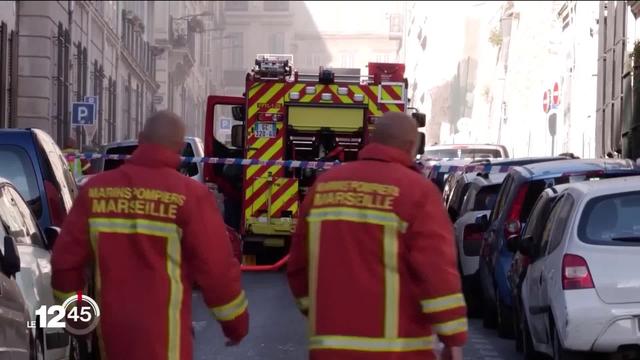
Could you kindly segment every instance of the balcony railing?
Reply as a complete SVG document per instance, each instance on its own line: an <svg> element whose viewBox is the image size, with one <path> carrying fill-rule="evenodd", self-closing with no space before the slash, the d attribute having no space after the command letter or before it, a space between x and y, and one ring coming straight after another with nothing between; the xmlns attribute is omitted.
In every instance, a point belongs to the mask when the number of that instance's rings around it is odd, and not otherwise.
<svg viewBox="0 0 640 360"><path fill-rule="evenodd" d="M148 77L155 80L155 55L153 54L152 45L143 38L144 26L136 16L132 16L125 10L122 11L122 22L123 26L122 33L122 41L126 50L134 60L143 70Z"/></svg>
<svg viewBox="0 0 640 360"><path fill-rule="evenodd" d="M192 64L190 65L194 65L196 61L196 34L189 29L189 22L185 19L177 19L171 18L169 35L171 44L174 50L184 50L188 55Z"/></svg>

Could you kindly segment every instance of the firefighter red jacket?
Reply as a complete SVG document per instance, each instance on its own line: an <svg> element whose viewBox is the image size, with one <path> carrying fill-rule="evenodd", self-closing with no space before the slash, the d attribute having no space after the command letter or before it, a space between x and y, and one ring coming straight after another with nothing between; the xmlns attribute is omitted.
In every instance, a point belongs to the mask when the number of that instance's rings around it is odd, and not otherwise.
<svg viewBox="0 0 640 360"><path fill-rule="evenodd" d="M213 199L206 187L176 171L180 161L177 155L159 146L141 145L126 164L115 170L96 175L83 188L64 224L62 231L54 247L52 258L52 284L57 298L66 298L74 292L85 288L85 268L91 263L95 264L96 299L101 310L99 336L106 359L192 360L191 290L194 282L200 286L204 300L221 325L226 336L233 341L240 341L248 332L247 300L241 286L239 262L234 258L223 221Z"/></svg>
<svg viewBox="0 0 640 360"><path fill-rule="evenodd" d="M290 287L302 311L308 314L310 329L310 359L386 360L433 359L434 334L448 346L462 346L466 340L467 332L466 308L461 290L451 223L443 207L438 190L412 166L409 157L396 149L372 143L361 151L358 161L342 165L321 175L303 202L298 226L293 240L288 269Z"/></svg>

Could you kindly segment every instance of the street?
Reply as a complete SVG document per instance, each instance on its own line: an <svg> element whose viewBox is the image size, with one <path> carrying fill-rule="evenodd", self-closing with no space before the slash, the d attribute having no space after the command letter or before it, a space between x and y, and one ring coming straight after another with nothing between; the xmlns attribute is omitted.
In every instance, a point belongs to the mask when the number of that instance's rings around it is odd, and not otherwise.
<svg viewBox="0 0 640 360"><path fill-rule="evenodd" d="M298 311L290 294L284 273L244 273L243 284L249 298L250 324L250 334L238 347L225 347L222 332L198 294L193 294L193 320L196 336L194 348L194 360L283 359L297 360L306 358L306 336L305 319ZM483 329L480 319L471 319L469 337L465 352L465 360L506 360L521 359L520 355L515 352L513 342L497 338L496 331Z"/></svg>

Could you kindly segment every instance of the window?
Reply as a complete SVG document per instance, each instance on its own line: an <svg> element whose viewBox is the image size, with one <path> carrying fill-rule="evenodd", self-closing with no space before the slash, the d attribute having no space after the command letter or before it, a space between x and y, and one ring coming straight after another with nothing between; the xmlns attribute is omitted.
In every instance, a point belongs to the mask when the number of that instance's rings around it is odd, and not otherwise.
<svg viewBox="0 0 640 360"><path fill-rule="evenodd" d="M551 198L544 192L538 199L532 210L525 228L523 238L531 236L534 242L539 241L546 223L549 218L549 213L554 202L555 198Z"/></svg>
<svg viewBox="0 0 640 360"><path fill-rule="evenodd" d="M550 235L549 244L548 248L547 253L552 253L562 242L566 228L569 223L569 219L571 215L575 201L573 197L569 194L565 194L559 201L557 207L558 207L557 218L554 219L554 225Z"/></svg>
<svg viewBox="0 0 640 360"><path fill-rule="evenodd" d="M496 185L491 185L482 187L477 193L474 200L473 205L473 211L479 211L492 210L495 205L497 198L499 192L501 187L501 183Z"/></svg>
<svg viewBox="0 0 640 360"><path fill-rule="evenodd" d="M389 20L389 32L392 33L401 33L402 31L402 15L400 14L391 14Z"/></svg>
<svg viewBox="0 0 640 360"><path fill-rule="evenodd" d="M280 32L276 33L274 33L270 35L269 36L269 51L273 54L284 54L285 52L285 37L284 33Z"/></svg>
<svg viewBox="0 0 640 360"><path fill-rule="evenodd" d="M264 6L264 11L289 11L289 1L265 1L263 2Z"/></svg>
<svg viewBox="0 0 640 360"><path fill-rule="evenodd" d="M225 1L224 4L224 9L227 11L248 11L249 6L249 2L247 1Z"/></svg>
<svg viewBox="0 0 640 360"><path fill-rule="evenodd" d="M535 246L535 253L536 257L546 254L549 243L551 238L554 225L559 217L560 212L561 208L561 202L562 198L560 198L552 207L551 211L549 215L543 231L541 237L534 242Z"/></svg>
<svg viewBox="0 0 640 360"><path fill-rule="evenodd" d="M18 146L8 145L0 145L0 162L2 166L0 169L0 176L10 181L24 197L31 207L37 217L40 217L42 213L42 205L35 171L32 163L26 151Z"/></svg>
<svg viewBox="0 0 640 360"><path fill-rule="evenodd" d="M33 131L41 147L41 150L46 161L51 170L53 178L49 180L52 181L59 191L67 214L68 213L77 194L77 189L75 181L71 172L68 167L68 164L61 151L49 136L44 132L35 128Z"/></svg>
<svg viewBox="0 0 640 360"><path fill-rule="evenodd" d="M243 33L240 32L228 33L229 40L228 55L227 63L229 68L238 69L244 69L243 56L244 56L243 49Z"/></svg>
<svg viewBox="0 0 640 360"><path fill-rule="evenodd" d="M526 195L520 211L519 218L521 224L526 222L533 207L540 194L544 191L548 184L545 180L537 180L529 183Z"/></svg>
<svg viewBox="0 0 640 360"><path fill-rule="evenodd" d="M640 212L640 192L636 191L602 196L589 200L584 208L580 220L578 230L578 237L583 241L591 244L612 246L615 245L640 246L640 218L638 215Z"/></svg>
<svg viewBox="0 0 640 360"><path fill-rule="evenodd" d="M22 244L43 246L42 237L30 211L18 193L9 186L4 186L0 191L0 221L6 234L13 237L17 244Z"/></svg>
<svg viewBox="0 0 640 360"><path fill-rule="evenodd" d="M503 183L504 184L501 189L498 195L495 208L492 212L490 222L492 222L498 218L505 205L505 203L508 197L514 180L511 175L507 175Z"/></svg>

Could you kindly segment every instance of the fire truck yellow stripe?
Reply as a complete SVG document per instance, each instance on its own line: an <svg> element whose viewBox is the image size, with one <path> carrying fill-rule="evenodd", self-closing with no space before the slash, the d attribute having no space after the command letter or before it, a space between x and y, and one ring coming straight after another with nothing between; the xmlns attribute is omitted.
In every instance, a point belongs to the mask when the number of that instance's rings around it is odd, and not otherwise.
<svg viewBox="0 0 640 360"><path fill-rule="evenodd" d="M376 115L380 114L380 113L374 101L368 97L368 96L360 87L356 86L352 86L351 89L354 93L355 94L359 94L363 95L364 99L364 101L368 103L368 107L371 114Z"/></svg>
<svg viewBox="0 0 640 360"><path fill-rule="evenodd" d="M310 101L315 97L317 93L320 89L318 85L315 85L315 91L313 94L309 94L304 96L300 99L300 102L308 102ZM305 89L306 91L306 88Z"/></svg>
<svg viewBox="0 0 640 360"><path fill-rule="evenodd" d="M261 157L260 155L260 160L271 160L275 153L276 154L282 147L282 141L277 141L272 145L270 149L265 152ZM246 178L248 179L255 174L260 167L261 166L250 166L247 170L247 174Z"/></svg>
<svg viewBox="0 0 640 360"><path fill-rule="evenodd" d="M350 96L346 95L340 95L338 94L338 90L339 86L337 85L331 85L330 88L343 104L352 104L353 102L353 100L348 97Z"/></svg>
<svg viewBox="0 0 640 360"><path fill-rule="evenodd" d="M254 84L249 90L249 94L248 98L250 98L254 96L265 84L266 83L256 83L258 84Z"/></svg>
<svg viewBox="0 0 640 360"><path fill-rule="evenodd" d="M293 204L288 210L292 212L292 214L294 214L295 215L298 209L298 202L297 202Z"/></svg>
<svg viewBox="0 0 640 360"><path fill-rule="evenodd" d="M304 90L305 84L295 84L290 91L291 92L297 92L299 93ZM288 93L285 97L285 100L287 101L291 100L289 99L289 95ZM302 95L301 93L300 95Z"/></svg>
<svg viewBox="0 0 640 360"><path fill-rule="evenodd" d="M399 107L395 104L388 103L386 104L385 104L390 112L400 112L400 111ZM381 98L384 100L392 100L391 96L383 89L385 88L380 87L380 91L382 92Z"/></svg>
<svg viewBox="0 0 640 360"><path fill-rule="evenodd" d="M248 158L252 158L255 153L270 139L268 138L257 138L257 139L250 147L248 153Z"/></svg>
<svg viewBox="0 0 640 360"><path fill-rule="evenodd" d="M274 83L268 91L250 106L247 113L249 118L256 114L258 110L258 104L264 103L268 103L276 93L284 87L284 83Z"/></svg>
<svg viewBox="0 0 640 360"><path fill-rule="evenodd" d="M278 210L283 206L285 202L295 195L298 191L297 182L293 182L288 190L272 203L271 210L271 216L274 216L277 210ZM285 185L287 184L283 185L281 186L287 186Z"/></svg>
<svg viewBox="0 0 640 360"><path fill-rule="evenodd" d="M404 99L403 93L404 91L404 86L400 85L393 85L392 88L397 95L402 99Z"/></svg>
<svg viewBox="0 0 640 360"><path fill-rule="evenodd" d="M264 177L257 178L252 184L252 185L247 188L245 198L246 199L248 200L253 194L256 190L260 189L260 188L267 180L267 176L270 171L273 175L274 174L279 170L280 166L271 166L265 173Z"/></svg>

